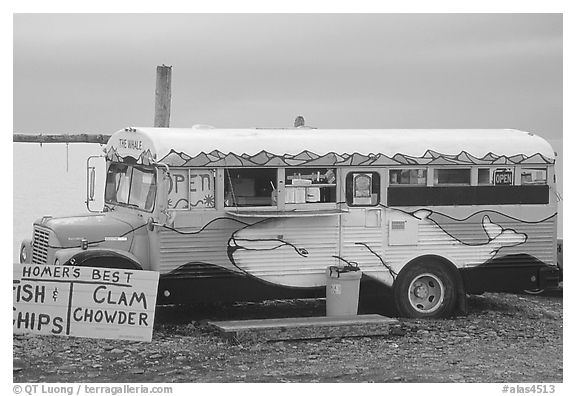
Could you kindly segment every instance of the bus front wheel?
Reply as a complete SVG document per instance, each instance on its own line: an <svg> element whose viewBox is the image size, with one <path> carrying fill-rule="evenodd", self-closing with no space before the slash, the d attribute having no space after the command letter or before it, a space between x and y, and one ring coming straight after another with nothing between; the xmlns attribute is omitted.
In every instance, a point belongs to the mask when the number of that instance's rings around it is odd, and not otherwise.
<svg viewBox="0 0 576 396"><path fill-rule="evenodd" d="M394 285L394 296L396 307L401 316L412 318L436 318L449 316L453 312L456 302L456 293L455 282L452 275L444 265L431 261L433 262L418 262L410 265L401 271Z"/></svg>

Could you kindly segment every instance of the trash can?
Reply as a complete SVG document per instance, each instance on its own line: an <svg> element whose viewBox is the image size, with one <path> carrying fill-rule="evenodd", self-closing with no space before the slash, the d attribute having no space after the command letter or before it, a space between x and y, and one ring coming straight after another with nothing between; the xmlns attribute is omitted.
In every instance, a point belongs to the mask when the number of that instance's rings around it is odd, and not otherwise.
<svg viewBox="0 0 576 396"><path fill-rule="evenodd" d="M360 284L360 280L362 273L357 267L351 266L340 267L336 266L329 266L326 270L326 316L342 316L357 315Z"/></svg>

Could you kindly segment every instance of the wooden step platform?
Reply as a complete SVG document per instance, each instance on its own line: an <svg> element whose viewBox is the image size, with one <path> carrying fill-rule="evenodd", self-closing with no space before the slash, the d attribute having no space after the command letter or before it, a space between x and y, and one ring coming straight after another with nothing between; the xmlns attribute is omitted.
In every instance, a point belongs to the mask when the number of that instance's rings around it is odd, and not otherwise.
<svg viewBox="0 0 576 396"><path fill-rule="evenodd" d="M310 317L230 321L217 321L207 323L226 339L241 342L258 342L288 340L354 337L381 336L390 334L390 329L399 325L398 320L380 315L372 314L368 315L361 315L334 317Z"/></svg>

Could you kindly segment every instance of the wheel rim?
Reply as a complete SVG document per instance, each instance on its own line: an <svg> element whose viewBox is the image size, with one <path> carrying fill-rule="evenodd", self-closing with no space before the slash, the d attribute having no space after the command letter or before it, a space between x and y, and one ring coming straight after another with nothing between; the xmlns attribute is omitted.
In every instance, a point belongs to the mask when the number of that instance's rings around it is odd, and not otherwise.
<svg viewBox="0 0 576 396"><path fill-rule="evenodd" d="M430 313L436 311L444 301L445 291L444 283L435 275L430 273L426 273L417 276L412 281L408 289L408 299L412 308L421 313Z"/></svg>
<svg viewBox="0 0 576 396"><path fill-rule="evenodd" d="M544 292L544 289L525 289L524 292L528 294L536 295L541 294Z"/></svg>

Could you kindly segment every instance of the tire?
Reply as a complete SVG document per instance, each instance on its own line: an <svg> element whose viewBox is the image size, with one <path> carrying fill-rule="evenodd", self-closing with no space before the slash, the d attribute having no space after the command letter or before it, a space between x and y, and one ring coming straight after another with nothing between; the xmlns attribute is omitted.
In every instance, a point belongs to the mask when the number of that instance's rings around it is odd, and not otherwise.
<svg viewBox="0 0 576 396"><path fill-rule="evenodd" d="M394 296L396 308L401 316L412 318L437 318L449 316L453 313L456 303L456 283L452 275L446 265L433 261L421 261L409 265L402 270L399 275L394 284Z"/></svg>
<svg viewBox="0 0 576 396"><path fill-rule="evenodd" d="M142 270L142 267L136 262L115 252L105 251L93 251L87 250L76 255L66 262L65 265L69 265L85 267L107 268L114 269L125 269Z"/></svg>

